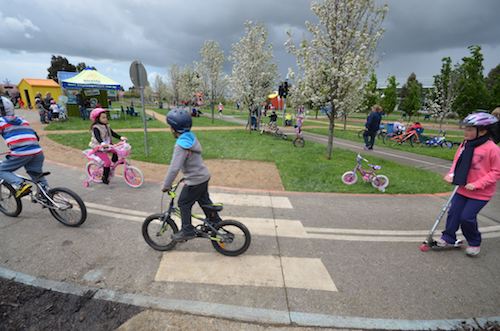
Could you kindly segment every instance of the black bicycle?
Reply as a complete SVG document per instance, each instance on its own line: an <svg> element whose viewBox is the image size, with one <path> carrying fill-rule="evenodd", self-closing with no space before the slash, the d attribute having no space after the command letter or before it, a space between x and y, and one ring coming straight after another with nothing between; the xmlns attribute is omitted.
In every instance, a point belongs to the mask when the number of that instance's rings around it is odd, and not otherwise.
<svg viewBox="0 0 500 331"><path fill-rule="evenodd" d="M87 217L87 212L85 204L79 196L74 192L66 188L58 187L47 190L39 181L41 177L50 175L50 172L45 172L33 179L18 175L16 175L22 179L33 184L30 192L28 195L32 203L37 203L48 209L52 216L64 225L72 227L77 227L83 224ZM3 180L0 180L0 211L6 215L12 217L16 217L22 212L22 203L21 198L16 197L16 190L9 184Z"/></svg>
<svg viewBox="0 0 500 331"><path fill-rule="evenodd" d="M376 136L377 139L383 139L386 137L387 133L385 130L386 129L381 129L377 131ZM358 131L357 135L359 139L364 139L364 133L368 130L365 128L363 129Z"/></svg>
<svg viewBox="0 0 500 331"><path fill-rule="evenodd" d="M215 214L223 210L222 204L203 205L203 209L209 211L211 215L208 218L203 215L199 215L193 214L192 217L203 223L195 226L195 233L197 238L204 238L210 240L215 250L224 255L229 256L237 256L242 254L249 248L251 241L251 235L247 227L243 224L234 220L227 220L216 222L213 221ZM179 231L178 226L172 218L173 215L180 217L180 210L174 203L177 187L183 181L181 180L167 193L171 199L168 208L166 211L148 216L144 221L142 227L142 234L147 244L157 251L167 251L173 249L178 242L172 240L172 235ZM162 198L162 207L163 205L163 196Z"/></svg>

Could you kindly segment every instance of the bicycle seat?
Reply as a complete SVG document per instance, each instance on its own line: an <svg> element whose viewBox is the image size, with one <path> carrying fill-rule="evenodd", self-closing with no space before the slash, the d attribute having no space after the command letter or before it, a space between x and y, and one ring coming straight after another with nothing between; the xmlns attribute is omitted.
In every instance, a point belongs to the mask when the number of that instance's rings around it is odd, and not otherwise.
<svg viewBox="0 0 500 331"><path fill-rule="evenodd" d="M210 204L208 205L201 205L202 209L209 211L215 212L219 212L223 210L223 205L221 204Z"/></svg>

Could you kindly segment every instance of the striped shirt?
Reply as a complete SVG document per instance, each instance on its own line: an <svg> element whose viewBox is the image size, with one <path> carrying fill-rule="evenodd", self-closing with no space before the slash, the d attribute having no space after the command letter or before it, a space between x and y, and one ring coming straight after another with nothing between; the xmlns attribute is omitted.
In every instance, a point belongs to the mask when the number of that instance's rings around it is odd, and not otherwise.
<svg viewBox="0 0 500 331"><path fill-rule="evenodd" d="M32 129L27 121L17 116L6 116L4 117L0 117L0 133L4 139L10 151L9 154L13 156L25 156L34 155L43 151L38 142L38 137L35 131Z"/></svg>

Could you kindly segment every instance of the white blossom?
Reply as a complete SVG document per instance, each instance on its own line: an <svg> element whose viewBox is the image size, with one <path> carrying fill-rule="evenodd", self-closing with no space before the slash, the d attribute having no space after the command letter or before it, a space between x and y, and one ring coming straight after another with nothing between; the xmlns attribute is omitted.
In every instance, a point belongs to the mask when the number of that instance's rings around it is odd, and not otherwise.
<svg viewBox="0 0 500 331"><path fill-rule="evenodd" d="M311 35L311 39L301 41L299 46L295 46L289 32L289 39L285 44L290 52L296 56L299 71L297 75L303 89L302 94L317 107L331 106L332 112L326 115L330 118L328 149L328 159L332 156L333 132L335 117L339 114L346 114L359 108L362 98L360 90L375 62L374 53L379 40L382 34L381 24L385 16L387 6L377 7L374 0L323 0L312 2L311 9L318 19L318 24L306 23L306 27Z"/></svg>

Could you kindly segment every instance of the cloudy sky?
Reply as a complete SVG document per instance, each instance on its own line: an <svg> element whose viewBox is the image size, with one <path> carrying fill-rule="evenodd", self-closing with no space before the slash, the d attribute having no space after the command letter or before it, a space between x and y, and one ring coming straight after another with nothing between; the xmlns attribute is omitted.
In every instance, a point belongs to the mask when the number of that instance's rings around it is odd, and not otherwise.
<svg viewBox="0 0 500 331"><path fill-rule="evenodd" d="M286 52L283 45L287 30L292 30L297 37L305 36L304 21L315 20L310 10L310 1L296 0L107 0L68 1L64 0L3 0L0 12L0 81L7 79L16 84L24 77L35 78L46 77L52 54L63 55L72 63L85 62L127 87L131 86L128 72L131 60L140 59L145 65L150 77L156 73L166 76L169 66L173 64L185 65L199 59L199 50L204 40L213 39L220 43L227 57L231 50L231 45L239 40L243 33L243 23L247 20L262 22L267 26L274 49L274 54L282 75L286 74L287 68L294 65L294 58ZM389 11L384 26L386 31L377 51L379 63L376 70L380 85L384 85L388 75L395 74L399 83L403 83L411 72L415 72L418 79L426 85L432 84L432 76L439 71L442 56L450 56L455 64L468 54L467 46L478 43L483 49L485 73L500 63L500 0L387 0ZM231 67L228 61L224 67L229 72Z"/></svg>

